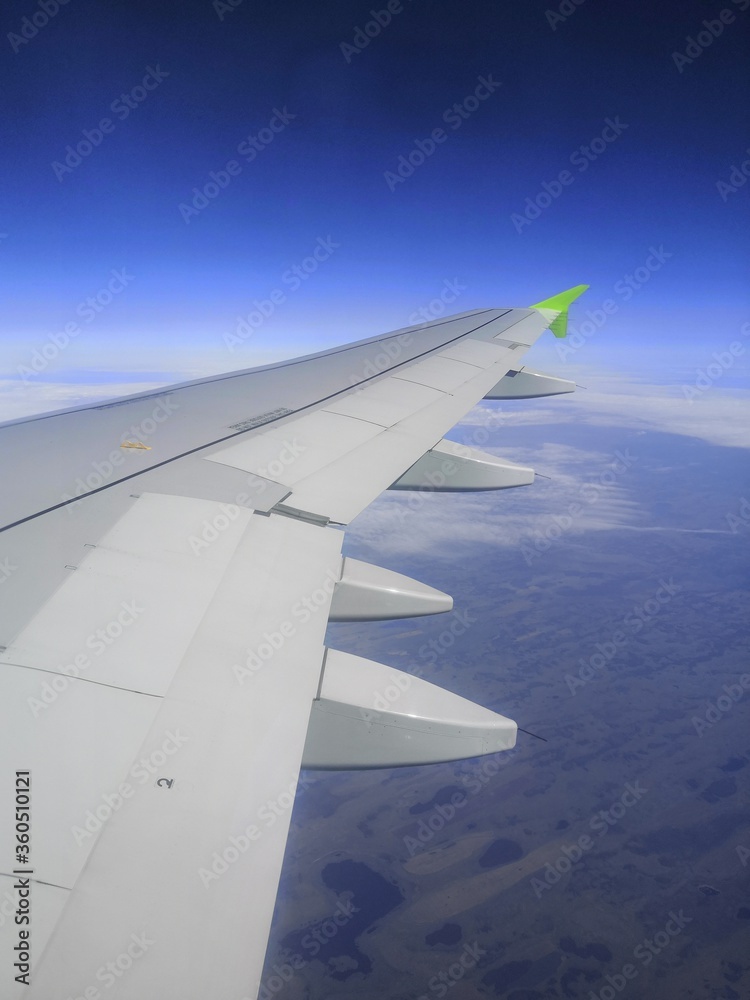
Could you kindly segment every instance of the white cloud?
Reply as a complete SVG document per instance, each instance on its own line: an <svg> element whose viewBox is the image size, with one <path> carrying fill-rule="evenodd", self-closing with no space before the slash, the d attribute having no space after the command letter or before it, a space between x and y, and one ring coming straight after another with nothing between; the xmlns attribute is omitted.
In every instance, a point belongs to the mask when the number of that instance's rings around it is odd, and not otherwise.
<svg viewBox="0 0 750 1000"><path fill-rule="evenodd" d="M0 380L0 422L20 419L40 413L47 412L142 392L151 391L165 384L164 382L148 382L126 381L124 377L122 382L109 382L102 384L75 382L61 382L41 381L24 384L22 380L14 379Z"/></svg>
<svg viewBox="0 0 750 1000"><path fill-rule="evenodd" d="M686 398L681 385L656 385L613 376L599 377L588 377L588 390L579 390L573 395L542 402L500 403L501 426L580 424L588 426L608 426L646 431L655 431L697 438L716 445L750 448L750 409L746 390L714 385L694 397ZM465 418L464 424L498 426L498 416L491 404L481 404Z"/></svg>
<svg viewBox="0 0 750 1000"><path fill-rule="evenodd" d="M503 456L544 470L550 480L537 479L533 485L499 492L434 494L417 492L386 494L358 517L352 526L359 540L377 551L412 554L429 550L433 557L455 558L457 547L483 545L506 547L528 546L594 531L609 531L646 524L649 520L633 493L632 468L611 454L580 449L566 445L547 443L519 452L504 447Z"/></svg>
<svg viewBox="0 0 750 1000"><path fill-rule="evenodd" d="M595 531L722 533L712 528L671 526L652 523L650 511L641 503L633 473L616 458L617 434L611 453L576 447L555 440L514 447L513 428L530 427L557 429L560 425L609 428L646 434L658 432L697 438L715 445L750 448L750 428L746 395L736 390L713 385L691 404L678 386L635 381L619 376L590 376L586 380L591 389L557 399L508 403L481 403L469 413L455 435L465 443L533 468L550 477L550 481L537 479L533 486L496 493L458 494L386 494L354 522L358 538L378 551L415 554L429 549L432 556L455 557L456 547L482 544L503 547L526 547L560 536L569 539ZM650 473L669 473L669 458ZM478 428L487 429L489 436L473 433ZM568 513L576 505L581 510L573 516ZM632 466L638 468L637 447Z"/></svg>

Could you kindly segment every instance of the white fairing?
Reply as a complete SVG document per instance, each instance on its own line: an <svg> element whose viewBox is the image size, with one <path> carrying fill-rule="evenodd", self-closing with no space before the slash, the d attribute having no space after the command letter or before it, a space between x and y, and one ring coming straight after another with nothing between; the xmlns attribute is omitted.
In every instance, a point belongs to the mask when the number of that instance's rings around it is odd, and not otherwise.
<svg viewBox="0 0 750 1000"><path fill-rule="evenodd" d="M395 490L424 490L440 492L460 492L504 489L532 484L534 480L534 469L511 463L494 456L449 440L442 440L423 456L389 488Z"/></svg>
<svg viewBox="0 0 750 1000"><path fill-rule="evenodd" d="M343 561L342 576L335 586L329 620L337 622L390 620L449 612L453 606L453 599L444 593L401 574L348 557Z"/></svg>
<svg viewBox="0 0 750 1000"><path fill-rule="evenodd" d="M490 400L522 399L535 398L574 392L576 387L575 382L533 371L525 367L517 371L511 370L499 381L497 385L486 394L485 399Z"/></svg>
<svg viewBox="0 0 750 1000"><path fill-rule="evenodd" d="M499 752L514 747L518 728L515 722L418 677L370 660L328 648L319 697L313 703L302 766L311 769L354 769L403 766L450 761Z"/></svg>

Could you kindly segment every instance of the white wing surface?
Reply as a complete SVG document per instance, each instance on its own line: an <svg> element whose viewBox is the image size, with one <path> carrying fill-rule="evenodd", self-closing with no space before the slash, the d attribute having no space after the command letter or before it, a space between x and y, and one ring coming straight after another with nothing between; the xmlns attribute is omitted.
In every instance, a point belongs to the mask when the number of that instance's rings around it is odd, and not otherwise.
<svg viewBox="0 0 750 1000"><path fill-rule="evenodd" d="M386 488L496 489L531 481L532 472L442 441L443 435L481 398L570 391L569 385L522 368L521 358L546 327L566 315L559 297L533 308L476 311L294 361L0 425L0 460L4 472L0 510L0 720L3 799L18 797L0 812L0 992L3 1000L193 1000L254 998L258 988L300 766L364 767L449 759L506 749L515 740L515 723L420 681L399 706L380 712L364 695L396 672L331 650L327 674L324 635L329 619L364 620L446 611L451 599L403 577L341 557L344 527Z"/></svg>

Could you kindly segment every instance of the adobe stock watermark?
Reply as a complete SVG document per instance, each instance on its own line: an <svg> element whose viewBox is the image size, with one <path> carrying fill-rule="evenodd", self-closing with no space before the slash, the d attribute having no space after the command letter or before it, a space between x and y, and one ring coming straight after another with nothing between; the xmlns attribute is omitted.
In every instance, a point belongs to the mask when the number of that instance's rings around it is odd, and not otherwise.
<svg viewBox="0 0 750 1000"><path fill-rule="evenodd" d="M666 949L693 919L681 909L677 911L671 910L663 927L650 938L645 938L633 950L634 962L625 963L619 972L605 975L606 985L596 992L591 989L586 1000L613 1000L626 989L629 984L638 977L641 969L645 968Z"/></svg>
<svg viewBox="0 0 750 1000"><path fill-rule="evenodd" d="M283 990L295 977L296 973L308 966L311 960L317 957L324 946L335 938L341 929L349 923L355 914L360 912L360 908L354 905L353 899L343 900L339 899L333 913L328 918L313 925L302 938L300 942L303 952L288 954L273 963L272 972L260 986L257 995L257 1000L270 1000Z"/></svg>
<svg viewBox="0 0 750 1000"><path fill-rule="evenodd" d="M585 310L585 319L569 326L568 333L564 339L556 339L555 348L560 360L566 361L607 325L610 318L619 312L622 305L631 301L634 297L674 255L661 244L657 247L651 246L645 261L631 272L624 275L613 286L612 295L601 302L599 307Z"/></svg>
<svg viewBox="0 0 750 1000"><path fill-rule="evenodd" d="M16 564L12 563L9 557L0 558L0 587L7 582L19 568Z"/></svg>
<svg viewBox="0 0 750 1000"><path fill-rule="evenodd" d="M511 213L510 220L518 234L522 234L524 229L540 218L543 212L551 206L576 179L576 175L568 169L562 169L552 181L544 181L541 185L541 189L536 195L526 197L524 211ZM609 117L604 120L604 127L601 132L590 140L587 145L582 145L569 156L569 163L576 168L579 174L585 173L593 163L597 161L630 126L617 116L613 119Z"/></svg>
<svg viewBox="0 0 750 1000"><path fill-rule="evenodd" d="M66 6L69 0L38 0L36 5L37 9L32 13L23 17L18 31L8 33L7 37L13 52L17 54L23 46L27 45L38 36L39 32L44 29L51 20L56 17L62 7Z"/></svg>
<svg viewBox="0 0 750 1000"><path fill-rule="evenodd" d="M98 834L107 822L124 806L125 802L133 798L139 786L143 786L156 776L161 768L190 740L178 728L175 732L167 731L161 746L145 757L140 758L131 768L126 778L114 792L102 794L100 802L87 811L80 826L74 825L71 829L72 836L78 846ZM161 779L167 781L172 779Z"/></svg>
<svg viewBox="0 0 750 1000"><path fill-rule="evenodd" d="M735 11L727 7L718 12L716 17L712 19L704 19L700 28L695 35L686 37L684 51L673 51L672 59L679 73L684 73L686 68L694 63L724 32L726 27L732 24L737 20ZM745 12L750 6L750 0L731 0L735 7L741 12Z"/></svg>
<svg viewBox="0 0 750 1000"><path fill-rule="evenodd" d="M19 901L17 891L13 891L6 889L0 902L0 930L4 927L7 921L10 920L15 923L15 917L19 910Z"/></svg>
<svg viewBox="0 0 750 1000"><path fill-rule="evenodd" d="M144 929L140 934L133 933L122 951L112 960L103 965L96 971L94 978L105 990L109 990L125 977L137 961L146 955L156 942L148 937L147 933ZM67 998L67 1000L103 1000L105 993L96 984L92 983L85 989L81 995Z"/></svg>
<svg viewBox="0 0 750 1000"><path fill-rule="evenodd" d="M367 359L358 371L350 373L348 379L350 385L357 386L388 370L396 367L408 348L414 345L414 332L407 332L372 345L376 352L372 357ZM407 321L410 325L421 328L441 317L447 306L453 303L468 287L460 283L458 278L450 280L445 279L441 290L436 297L410 314Z"/></svg>
<svg viewBox="0 0 750 1000"><path fill-rule="evenodd" d="M370 44L376 38L392 23L394 17L403 12L405 8L401 0L389 0L384 8L379 10L370 10L370 19L362 25L355 28L351 42L342 41L339 46L346 62L351 63L354 56L362 53Z"/></svg>
<svg viewBox="0 0 750 1000"><path fill-rule="evenodd" d="M702 738L706 732L710 731L737 703L743 699L745 695L750 689L750 674L744 673L738 679L738 683L726 684L722 686L722 692L715 701L707 703L706 711L701 717L693 716L691 722L698 736Z"/></svg>
<svg viewBox="0 0 750 1000"><path fill-rule="evenodd" d="M614 632L610 639L604 642L596 643L595 652L586 659L582 657L579 660L580 667L576 675L566 674L564 679L572 695L592 680L601 676L605 669L628 644L632 635L637 635L648 624L654 621L660 614L664 608L682 588L670 577L668 581L662 579L654 595L642 604L636 606L624 616L620 628Z"/></svg>
<svg viewBox="0 0 750 1000"><path fill-rule="evenodd" d="M198 869L197 875L206 890L219 879L251 849L252 845L260 839L264 831L274 827L278 820L293 808L297 795L302 793L316 781L308 775L303 773L291 779L288 786L273 799L269 799L258 808L256 816L257 822L249 825L237 835L230 835L226 844L221 850L213 852L208 866Z"/></svg>
<svg viewBox="0 0 750 1000"><path fill-rule="evenodd" d="M448 995L454 985L461 981L468 971L475 968L478 964L481 958L487 954L476 941L465 945L458 959L428 981L429 994L422 994L417 1000L432 1000L432 998L442 998Z"/></svg>
<svg viewBox="0 0 750 1000"><path fill-rule="evenodd" d="M62 494L60 499L68 504L68 508L71 514L80 499L91 492L100 488L111 479L128 461L127 455L133 453L123 446L129 439L142 445L153 437L159 427L165 423L179 409L179 405L171 395L167 394L155 405L150 414L138 423L133 425L121 434L121 447L113 450L100 461L91 462L90 471L84 476L79 476L74 483L72 492Z"/></svg>
<svg viewBox="0 0 750 1000"><path fill-rule="evenodd" d="M395 514L402 525L410 515L420 510L430 497L444 489L449 489L452 478L461 472L462 465L455 459L470 459L474 448L481 448L492 440L491 430L499 428L504 423L505 415L501 408L493 408L489 413L488 424L472 428L470 444L453 442L459 449L454 458L447 454L440 458L439 466L425 472L422 481L416 489L406 490L400 495L406 499L401 499L394 507Z"/></svg>
<svg viewBox="0 0 750 1000"><path fill-rule="evenodd" d="M487 786L520 751L519 747L514 747L480 759L472 773L461 775L460 779L467 791L459 790L452 793L449 802L438 803L431 809L428 816L420 818L411 834L404 835L402 839L410 858L426 850L436 835L442 832L461 812L473 796L484 790Z"/></svg>
<svg viewBox="0 0 750 1000"><path fill-rule="evenodd" d="M545 17L552 30L556 31L558 27L566 22L587 0L562 0L556 10L549 9L545 11Z"/></svg>
<svg viewBox="0 0 750 1000"><path fill-rule="evenodd" d="M322 610L329 609L335 587L340 578L339 574L328 571L320 586L311 593L298 600L291 608L289 618L282 622L274 629L264 631L261 643L254 649L247 649L244 663L233 665L232 670L239 684L244 685L246 681L251 680L284 646L289 638L297 634L299 627L305 625Z"/></svg>
<svg viewBox="0 0 750 1000"><path fill-rule="evenodd" d="M244 0L213 0L212 6L218 17L219 21L223 22L228 14L233 12L244 3Z"/></svg>
<svg viewBox="0 0 750 1000"><path fill-rule="evenodd" d="M544 873L541 877L533 875L529 884L537 899L541 899L543 894L561 881L585 855L594 848L596 841L590 833L584 833L572 844L563 845L555 862L546 862L543 867ZM649 789L642 786L639 779L633 783L627 782L622 793L607 809L600 810L590 818L588 826L590 831L600 838L604 836L648 793Z"/></svg>
<svg viewBox="0 0 750 1000"><path fill-rule="evenodd" d="M31 696L27 697L27 706L35 718L50 708L71 685L72 681L91 669L98 658L122 636L147 610L134 600L121 603L119 613L102 627L95 630L84 640L82 650L73 656L70 662L61 666L60 671L53 674L50 680L45 680L40 687L37 697Z"/></svg>
<svg viewBox="0 0 750 1000"><path fill-rule="evenodd" d="M24 385L29 385L32 379L45 371L70 345L82 332L81 323L76 319L65 324L62 331L50 334L44 344L34 350L27 364L18 365L16 370L22 377ZM84 324L89 325L123 292L134 279L133 275L129 274L125 268L110 271L111 277L107 283L76 306L75 313Z"/></svg>
<svg viewBox="0 0 750 1000"><path fill-rule="evenodd" d="M434 665L443 653L454 645L457 639L469 631L478 619L467 611L454 611L450 613L451 622L441 632L419 648L418 655L425 664ZM417 667L409 673L395 669L391 672L390 681L384 688L372 692L372 708L379 712L388 712L394 707L404 693L410 689L414 679L422 677L425 668ZM364 709L365 714L370 714Z"/></svg>
<svg viewBox="0 0 750 1000"><path fill-rule="evenodd" d="M251 310L246 314L237 316L233 330L223 335L223 341L226 348L232 352L249 340L262 325L275 314L277 308L286 302L289 294L297 292L302 286L341 246L330 235L325 238L319 236L308 255L284 271L280 278L280 286L273 289L266 298L253 300Z"/></svg>
<svg viewBox="0 0 750 1000"><path fill-rule="evenodd" d="M392 193L409 178L434 154L439 146L446 142L451 134L442 127L435 127L427 138L414 140L412 149L408 153L399 155L395 170L386 170L383 175L386 184ZM493 80L492 73L478 77L474 91L461 101L455 103L443 112L442 121L455 133L496 91L501 85L500 81Z"/></svg>
<svg viewBox="0 0 750 1000"><path fill-rule="evenodd" d="M444 280L443 286L437 297L433 298L430 302L411 313L408 319L408 323L415 326L421 323L427 324L439 318L445 313L447 306L453 304L468 287L460 283L458 278Z"/></svg>
<svg viewBox="0 0 750 1000"><path fill-rule="evenodd" d="M716 183L718 193L724 203L728 201L730 197L735 194L747 184L748 178L750 178L750 158L740 163L731 166L728 180L719 179ZM745 154L750 157L750 148L745 150Z"/></svg>
<svg viewBox="0 0 750 1000"><path fill-rule="evenodd" d="M247 509L247 504L250 499L250 494L240 494L236 503L220 503L218 512L211 518L204 519L198 534L189 535L188 543L193 554L199 556L212 547L221 536L241 515L243 508Z"/></svg>
<svg viewBox="0 0 750 1000"><path fill-rule="evenodd" d="M738 534L742 528L746 529L750 528L750 500L742 496L737 514L729 512L725 515L725 519L732 534Z"/></svg>
<svg viewBox="0 0 750 1000"><path fill-rule="evenodd" d="M189 202L180 202L177 207L184 222L188 224L205 210L243 172L243 164L237 159L232 158L226 162L222 169L209 171L208 179L199 187L194 187L191 192L193 196ZM290 113L285 106L281 109L274 108L268 124L256 133L250 133L237 145L236 152L247 163L252 163L262 152L266 150L298 115Z"/></svg>
<svg viewBox="0 0 750 1000"><path fill-rule="evenodd" d="M255 498L250 493L242 492L236 496L234 503L219 502L217 513L213 517L204 519L198 533L189 536L188 543L193 554L199 556L206 552L238 518L243 510L254 509L251 502L261 496L270 482L278 478L308 449L294 438L291 442L284 442L276 459L272 460L265 468L258 470L257 475L263 479L255 479L248 475L248 481L255 493Z"/></svg>
<svg viewBox="0 0 750 1000"><path fill-rule="evenodd" d="M104 117L92 128L82 129L82 139L78 140L74 147L71 143L66 146L64 159L52 161L51 168L60 183L89 157L93 151L101 146L107 136L113 134L117 123L108 117ZM132 87L130 91L122 94L111 103L110 110L120 121L125 121L170 74L158 65L154 67L147 67L141 82Z"/></svg>
<svg viewBox="0 0 750 1000"><path fill-rule="evenodd" d="M468 632L478 619L466 611L453 610L448 617L451 619L450 624L445 626L437 637L433 637L426 643L419 647L418 655L423 664L432 665L438 662L440 655L453 646L458 638ZM372 707L375 711L386 712L391 710L405 692L409 690L415 678L421 678L424 673L424 667L418 666L409 673L394 669L391 674L390 681L384 688L372 692ZM361 709L365 715L369 715L367 709Z"/></svg>
<svg viewBox="0 0 750 1000"><path fill-rule="evenodd" d="M725 374L733 368L738 358L744 355L747 347L741 341L735 340L728 345L726 350L712 353L712 362L702 369L695 369L696 378L692 385L683 384L681 388L683 396L691 405L709 389L715 385ZM744 338L750 337L750 322L745 322L739 331Z"/></svg>
<svg viewBox="0 0 750 1000"><path fill-rule="evenodd" d="M419 647L418 656L427 664L433 665L437 663L441 655L455 644L456 639L467 633L479 619L467 611L451 611L451 622L440 633L437 637L433 637L426 643Z"/></svg>
<svg viewBox="0 0 750 1000"><path fill-rule="evenodd" d="M365 361L357 371L349 373L348 380L351 386L355 387L397 366L408 348L412 346L414 339L414 333L405 333L373 345L373 349L376 353Z"/></svg>
<svg viewBox="0 0 750 1000"><path fill-rule="evenodd" d="M574 528L586 511L600 500L638 460L626 447L625 451L616 451L613 461L594 479L581 484L578 489L578 500L568 504L562 512L550 516L546 528L535 529L532 533L532 539L523 539L520 544L521 551L528 566L545 553L567 533Z"/></svg>

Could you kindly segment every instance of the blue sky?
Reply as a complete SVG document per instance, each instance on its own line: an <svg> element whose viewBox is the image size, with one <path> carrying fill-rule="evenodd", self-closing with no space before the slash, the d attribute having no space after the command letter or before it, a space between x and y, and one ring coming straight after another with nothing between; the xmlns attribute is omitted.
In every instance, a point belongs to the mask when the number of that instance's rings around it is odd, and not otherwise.
<svg viewBox="0 0 750 1000"><path fill-rule="evenodd" d="M588 0L561 19L554 4L396 2L373 23L388 6L333 2L318 10L302 4L185 2L179 9L146 3L74 0L44 23L34 2L3 13L2 90L5 96L0 257L4 289L0 373L6 391L36 351L75 322L78 331L35 382L112 385L114 372L146 382L243 367L403 327L421 307L455 312L491 305L526 305L580 281L592 284L573 325L611 298L618 310L578 354L589 364L623 368L642 350L656 380L668 364L698 366L735 339L750 315L746 262L749 183L721 196L716 185L750 157L742 97L747 91L746 0L729 0L732 19L715 39L702 25L716 14L703 3L622 5ZM228 348L240 320L276 292L277 303L256 329ZM688 36L713 40L688 63L674 55L688 51ZM566 368L552 345L541 352ZM24 29L24 15L42 26Z"/></svg>

